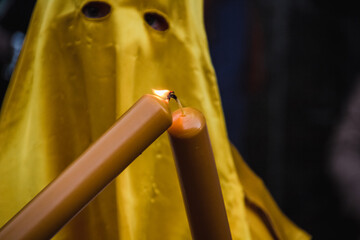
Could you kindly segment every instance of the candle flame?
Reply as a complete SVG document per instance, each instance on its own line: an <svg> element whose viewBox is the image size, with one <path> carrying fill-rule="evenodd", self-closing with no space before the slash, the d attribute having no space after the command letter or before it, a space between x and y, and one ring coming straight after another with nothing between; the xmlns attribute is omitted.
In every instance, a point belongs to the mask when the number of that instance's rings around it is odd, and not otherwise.
<svg viewBox="0 0 360 240"><path fill-rule="evenodd" d="M152 89L153 93L163 99L168 99L168 98L170 91L171 90L157 90L153 89L153 91Z"/></svg>

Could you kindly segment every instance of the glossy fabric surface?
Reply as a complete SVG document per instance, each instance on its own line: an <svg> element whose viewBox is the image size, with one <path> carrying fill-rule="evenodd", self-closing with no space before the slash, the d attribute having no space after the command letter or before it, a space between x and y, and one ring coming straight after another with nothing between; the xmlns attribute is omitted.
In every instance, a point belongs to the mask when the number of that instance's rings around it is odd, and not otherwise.
<svg viewBox="0 0 360 240"><path fill-rule="evenodd" d="M247 218L245 208L245 190L250 188L254 196L261 196L257 201L272 201L265 188L258 188L250 182L242 179L241 172L236 166L243 163L239 154L234 157L228 140L214 71L210 60L203 23L203 1L143 0L106 0L112 10L107 17L95 20L86 18L81 10L87 0L38 0L19 61L12 78L2 110L0 122L0 225L2 225L18 211L104 132L140 97L154 89L173 89L185 106L192 106L202 111L206 118L217 166L233 239L252 239L249 222ZM191 239L190 234L168 138L165 134L156 141L87 207L56 235L56 239ZM275 204L269 205L263 204L264 211L273 216L272 220L281 239L306 239L307 235L290 223L281 213ZM162 14L170 25L168 31L158 31L149 26L144 19L145 12L154 12ZM250 178L258 179L250 172ZM257 234L267 234L264 230Z"/></svg>

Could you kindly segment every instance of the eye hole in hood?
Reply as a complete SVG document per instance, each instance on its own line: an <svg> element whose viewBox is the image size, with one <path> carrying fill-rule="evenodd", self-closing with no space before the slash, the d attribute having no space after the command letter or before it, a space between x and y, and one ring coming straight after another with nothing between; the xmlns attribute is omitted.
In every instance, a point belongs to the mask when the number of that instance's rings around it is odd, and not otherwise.
<svg viewBox="0 0 360 240"><path fill-rule="evenodd" d="M100 1L92 1L85 4L82 9L82 12L87 18L96 20L97 19L102 19L109 15L111 11L111 7L108 3Z"/></svg>
<svg viewBox="0 0 360 240"><path fill-rule="evenodd" d="M161 15L157 13L153 12L148 12L144 14L144 19L149 26L158 31L166 31L168 28L169 30L169 24L167 20Z"/></svg>

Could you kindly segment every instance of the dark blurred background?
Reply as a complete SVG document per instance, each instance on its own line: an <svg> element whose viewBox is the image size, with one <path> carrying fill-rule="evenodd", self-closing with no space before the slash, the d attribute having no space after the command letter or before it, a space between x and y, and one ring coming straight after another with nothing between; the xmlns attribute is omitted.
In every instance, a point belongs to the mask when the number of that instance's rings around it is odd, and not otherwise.
<svg viewBox="0 0 360 240"><path fill-rule="evenodd" d="M347 146L351 142L338 141L336 136L344 119L353 117L344 114L353 89L358 81L357 75L360 71L360 23L359 12L354 3L316 0L251 0L206 0L206 19L209 44L214 66L217 73L230 138L239 149L247 162L257 174L261 176L283 211L297 224L313 235L314 239L360 239L359 217L351 209L359 206L360 202L352 201L360 192L360 141L352 150L356 156L351 173L351 184L358 185L350 189L350 180L343 185L339 184L349 171L338 174L332 162L337 161L340 166L346 162L341 156L333 160L333 150L339 142ZM359 139L359 131L356 126L350 132L356 132ZM347 195L340 191L339 186L346 188ZM360 129L360 121L356 123Z"/></svg>
<svg viewBox="0 0 360 240"><path fill-rule="evenodd" d="M0 104L3 100L14 66L15 68L16 61L21 49L22 44L28 25L32 12L36 0L0 0Z"/></svg>
<svg viewBox="0 0 360 240"><path fill-rule="evenodd" d="M333 149L342 142L337 137L347 119L356 119L346 111L355 87L359 80L358 75L360 71L360 21L359 12L354 3L316 0L220 0L205 0L205 19L212 59L217 73L230 139L238 148L250 166L264 181L283 211L297 224L313 235L314 239L359 239L359 214L351 210L359 206L354 195L359 195L360 174L360 144L353 144L354 160L351 177L352 184L356 178L355 188L347 188L350 181L342 181L345 175L349 175L347 171L337 172L336 167L348 162L340 157L343 152L334 153ZM35 0L0 0L0 94L1 100L8 84L10 74L25 32ZM348 128L348 132L357 132L360 121Z"/></svg>

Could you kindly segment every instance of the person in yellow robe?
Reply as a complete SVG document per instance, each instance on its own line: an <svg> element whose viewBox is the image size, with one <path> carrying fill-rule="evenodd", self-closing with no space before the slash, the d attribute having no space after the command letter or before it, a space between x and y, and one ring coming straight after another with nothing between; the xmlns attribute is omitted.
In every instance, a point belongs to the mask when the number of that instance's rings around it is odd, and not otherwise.
<svg viewBox="0 0 360 240"><path fill-rule="evenodd" d="M215 74L210 60L203 22L203 2L199 0L110 0L93 1L85 0L38 0L32 18L22 51L1 111L0 124L0 227L5 223L115 122L138 98L154 89L173 89L184 105L198 108L206 117L233 239L309 239L309 235L296 226L282 214L259 178L254 175L228 140ZM79 214L56 235L54 239L192 239L168 139L165 133L157 140Z"/></svg>

